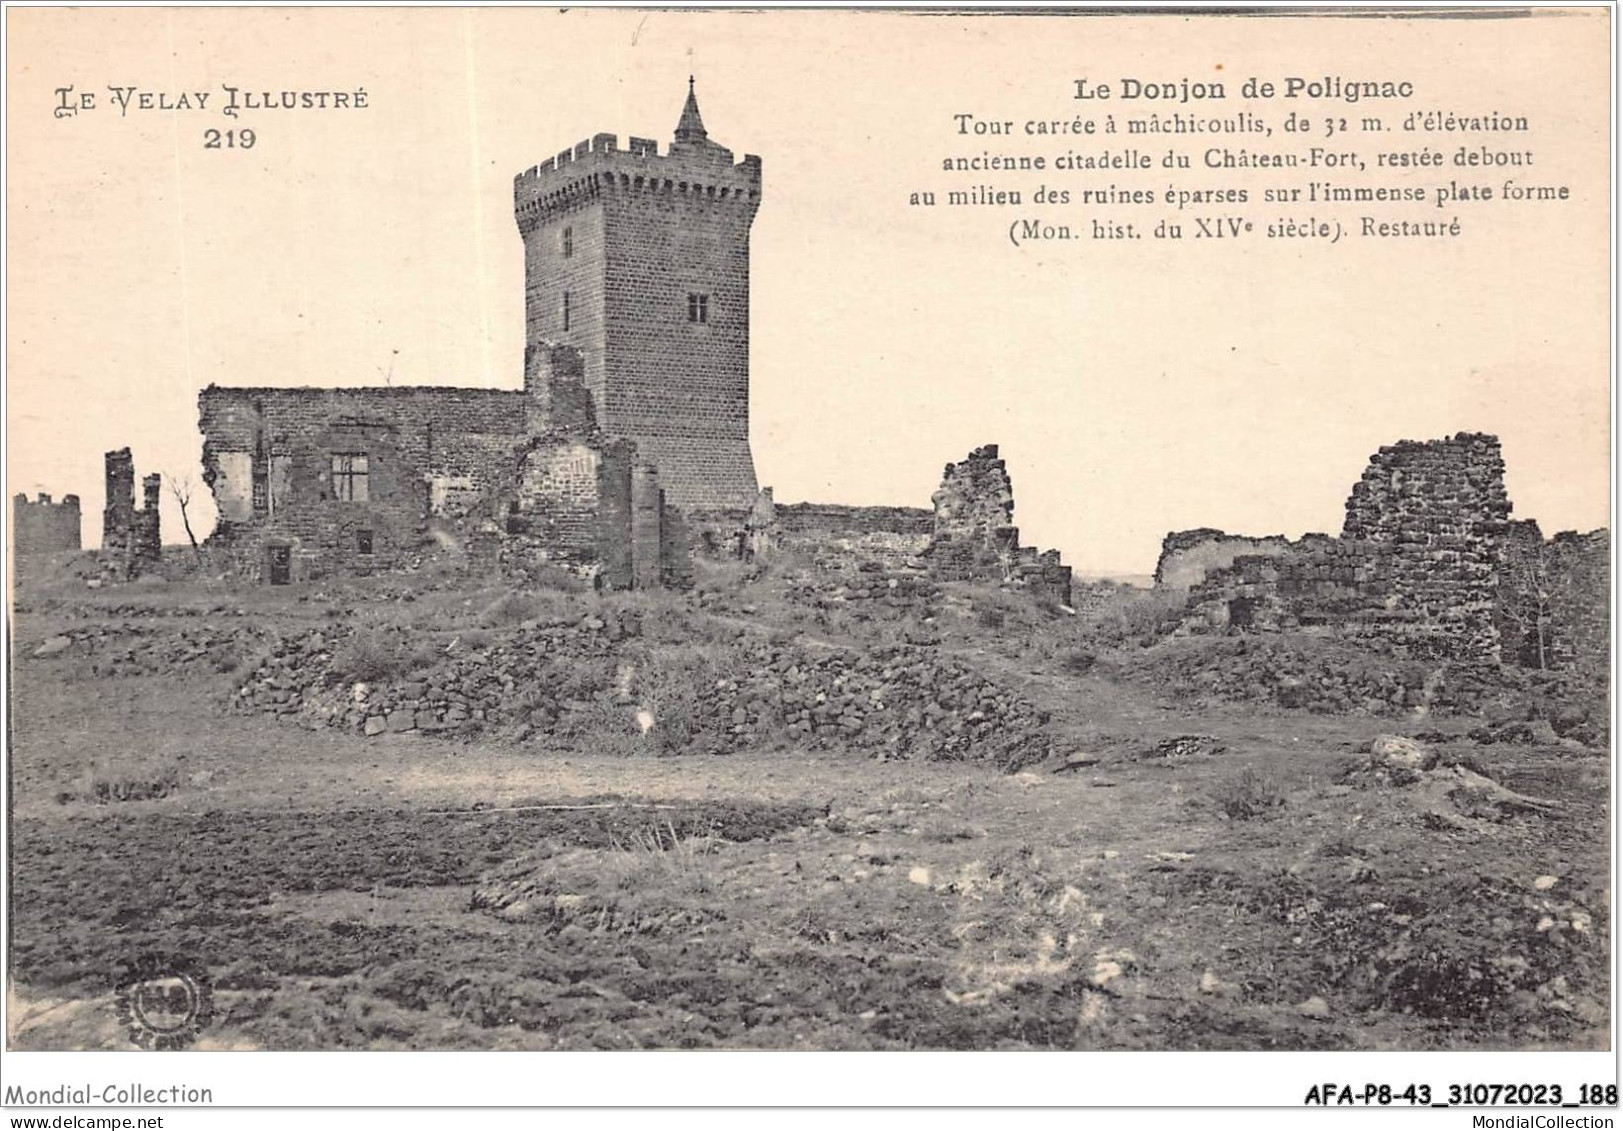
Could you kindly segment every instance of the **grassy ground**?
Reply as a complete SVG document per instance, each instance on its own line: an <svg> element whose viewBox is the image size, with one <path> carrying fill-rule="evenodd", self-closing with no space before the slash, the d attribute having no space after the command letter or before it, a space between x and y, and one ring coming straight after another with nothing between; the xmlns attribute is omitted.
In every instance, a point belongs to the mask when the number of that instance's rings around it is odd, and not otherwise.
<svg viewBox="0 0 1623 1131"><path fill-rule="evenodd" d="M385 581L344 593L259 590L241 595L192 583L84 592L78 582L21 593L12 697L11 1046L25 1048L122 1046L109 980L140 954L184 954L211 972L216 1010L202 1047L635 1048L1303 1048L1596 1047L1607 1039L1607 754L1573 748L1446 745L1512 788L1562 803L1556 814L1499 813L1439 821L1418 792L1356 774L1376 733L1472 724L1175 706L1156 689L1115 682L1016 606L994 619L977 611L1007 599L957 591L930 633L1053 712L1073 767L1021 773L780 749L717 757L656 757L624 748L543 753L519 743L357 735L220 712L237 676L215 657L157 674L102 678L85 658L30 659L37 642L84 624L139 624L163 632L227 623L285 630L342 615L441 629L488 620L494 595L450 586L417 592ZM704 613L723 633L763 623L846 644L919 629L774 607L770 590L729 575ZM1157 754L1161 740L1192 733L1212 739ZM553 593L537 601L591 603L593 595Z"/></svg>

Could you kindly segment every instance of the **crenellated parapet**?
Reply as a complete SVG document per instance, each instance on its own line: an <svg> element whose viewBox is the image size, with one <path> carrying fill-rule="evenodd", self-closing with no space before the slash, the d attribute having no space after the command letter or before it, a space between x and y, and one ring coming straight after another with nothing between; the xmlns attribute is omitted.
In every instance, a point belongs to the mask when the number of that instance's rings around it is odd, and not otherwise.
<svg viewBox="0 0 1623 1131"><path fill-rule="evenodd" d="M751 218L759 205L762 173L761 158L749 154L735 164L731 150L711 142L676 143L662 156L656 140L628 137L628 148L620 149L617 135L602 132L516 175L514 182L514 212L521 234L527 236L539 225L612 196L623 200L744 210Z"/></svg>
<svg viewBox="0 0 1623 1131"><path fill-rule="evenodd" d="M743 511L758 493L749 445L749 235L761 196L762 161L750 155L741 161L707 135L691 85L667 152L651 139L598 134L517 175L514 184L514 214L525 248L525 341L574 347L583 358L584 380L604 432L636 441L641 457L656 465L673 503L693 514L709 510Z"/></svg>
<svg viewBox="0 0 1623 1131"><path fill-rule="evenodd" d="M52 553L81 549L81 522L80 499L76 494L66 495L60 503L53 502L51 495L41 492L35 501L20 493L13 498L13 547L16 554Z"/></svg>

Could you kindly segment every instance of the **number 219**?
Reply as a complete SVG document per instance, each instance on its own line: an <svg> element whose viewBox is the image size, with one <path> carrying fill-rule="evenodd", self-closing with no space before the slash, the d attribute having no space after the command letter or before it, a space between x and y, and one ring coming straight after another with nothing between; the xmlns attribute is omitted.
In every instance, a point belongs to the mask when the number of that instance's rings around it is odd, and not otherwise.
<svg viewBox="0 0 1623 1131"><path fill-rule="evenodd" d="M245 128L240 130L226 130L206 129L204 148L212 149L231 148L251 149L255 144L256 136L253 130Z"/></svg>

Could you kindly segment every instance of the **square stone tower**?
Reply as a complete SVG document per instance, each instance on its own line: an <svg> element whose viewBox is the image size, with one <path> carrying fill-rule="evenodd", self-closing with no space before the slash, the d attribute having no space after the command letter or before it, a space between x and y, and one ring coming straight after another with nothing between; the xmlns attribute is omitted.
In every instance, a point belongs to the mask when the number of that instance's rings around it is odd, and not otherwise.
<svg viewBox="0 0 1623 1131"><path fill-rule="evenodd" d="M636 441L640 457L656 465L669 502L687 510L746 509L755 503L757 487L749 441L749 232L761 198L761 161L752 155L735 164L732 152L707 138L690 78L688 96L669 151L662 156L653 140L631 137L624 151L613 134L599 134L515 177L514 214L526 249L526 344L563 343L580 349L600 426L606 433Z"/></svg>

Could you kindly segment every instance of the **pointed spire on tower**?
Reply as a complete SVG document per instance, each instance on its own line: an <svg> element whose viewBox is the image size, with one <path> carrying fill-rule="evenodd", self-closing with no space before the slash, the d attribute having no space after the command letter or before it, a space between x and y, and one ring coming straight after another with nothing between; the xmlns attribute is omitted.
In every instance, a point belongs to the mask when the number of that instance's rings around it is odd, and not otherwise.
<svg viewBox="0 0 1623 1131"><path fill-rule="evenodd" d="M690 74L688 95L674 136L677 141L699 142L706 140L707 135L699 110L694 89L694 77Z"/></svg>

